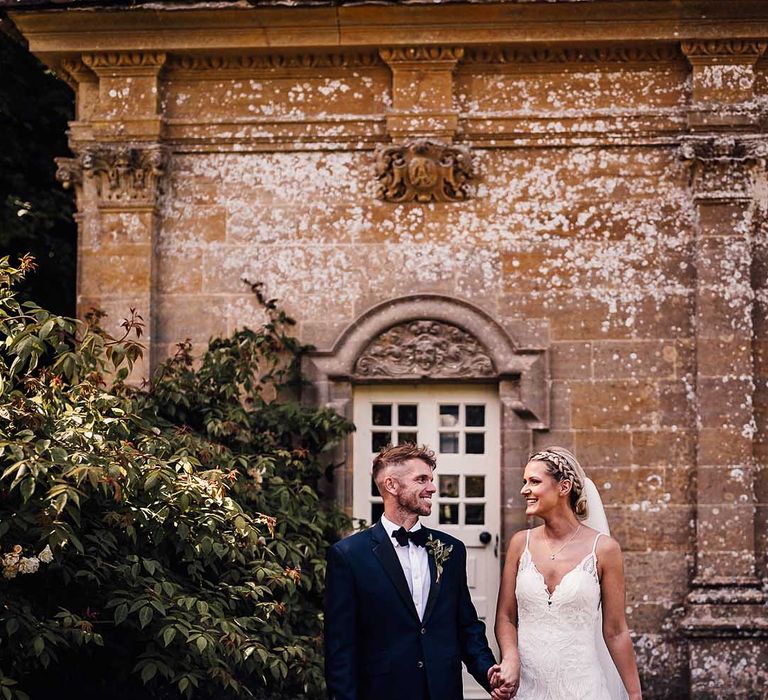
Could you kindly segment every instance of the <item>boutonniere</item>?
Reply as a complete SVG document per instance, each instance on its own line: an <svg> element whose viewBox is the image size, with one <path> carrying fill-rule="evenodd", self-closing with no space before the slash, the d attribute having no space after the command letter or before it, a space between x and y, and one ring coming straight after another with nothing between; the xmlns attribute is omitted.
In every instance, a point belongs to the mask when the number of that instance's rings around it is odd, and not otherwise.
<svg viewBox="0 0 768 700"><path fill-rule="evenodd" d="M436 567L436 582L438 584L442 573L444 564L447 562L453 549L453 545L447 545L439 539L434 538L430 533L425 546L434 559Z"/></svg>

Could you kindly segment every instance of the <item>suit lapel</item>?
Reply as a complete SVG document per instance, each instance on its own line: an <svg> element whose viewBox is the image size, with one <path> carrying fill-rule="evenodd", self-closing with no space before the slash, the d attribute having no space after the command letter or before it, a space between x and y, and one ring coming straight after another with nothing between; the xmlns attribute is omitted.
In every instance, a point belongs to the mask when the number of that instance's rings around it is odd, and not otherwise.
<svg viewBox="0 0 768 700"><path fill-rule="evenodd" d="M370 530L373 542L372 552L378 559L404 603L411 613L418 619L418 615L402 567L392 544L387 541L386 531L380 521Z"/></svg>
<svg viewBox="0 0 768 700"><path fill-rule="evenodd" d="M424 614L423 623L427 623L436 603L439 594L442 581L437 582L437 569L435 560L431 550L427 547L428 558L428 562L430 573L430 589Z"/></svg>

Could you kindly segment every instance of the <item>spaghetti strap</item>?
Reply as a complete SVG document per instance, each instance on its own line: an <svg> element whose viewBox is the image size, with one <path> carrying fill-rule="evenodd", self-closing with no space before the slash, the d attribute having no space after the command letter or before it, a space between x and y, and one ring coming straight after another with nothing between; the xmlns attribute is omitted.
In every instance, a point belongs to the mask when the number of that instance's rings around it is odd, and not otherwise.
<svg viewBox="0 0 768 700"><path fill-rule="evenodd" d="M529 543L530 529L527 529L526 532L526 548L525 546L526 551L529 551Z"/></svg>
<svg viewBox="0 0 768 700"><path fill-rule="evenodd" d="M605 534L601 532L598 532L595 538L593 545L592 551L592 555L595 555L596 551L596 548L599 538Z"/></svg>

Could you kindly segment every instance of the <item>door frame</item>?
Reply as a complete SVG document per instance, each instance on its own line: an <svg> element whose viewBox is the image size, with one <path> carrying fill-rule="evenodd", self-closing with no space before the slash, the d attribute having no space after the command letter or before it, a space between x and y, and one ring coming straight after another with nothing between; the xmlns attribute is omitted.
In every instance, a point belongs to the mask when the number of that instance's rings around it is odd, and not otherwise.
<svg viewBox="0 0 768 700"><path fill-rule="evenodd" d="M480 382L497 384L500 405L501 453L499 468L501 472L501 524L502 552L511 533L526 526L524 508L518 489L524 465L533 447L533 431L549 429L549 355L547 346L527 346L513 338L509 331L489 314L467 301L436 294L415 294L385 301L366 310L345 329L331 347L310 352L303 360L303 372L310 382L301 398L307 405L330 407L351 422L353 417L353 385L372 383ZM389 362L381 350L401 328L406 336L413 326L434 323L438 334L453 333L449 341L458 336L460 345L481 358L482 362L455 363L447 359L408 366ZM339 503L351 517L353 504L353 452L351 435L333 454L334 463L345 465L336 471L330 489ZM535 335L534 330L521 326L522 333Z"/></svg>

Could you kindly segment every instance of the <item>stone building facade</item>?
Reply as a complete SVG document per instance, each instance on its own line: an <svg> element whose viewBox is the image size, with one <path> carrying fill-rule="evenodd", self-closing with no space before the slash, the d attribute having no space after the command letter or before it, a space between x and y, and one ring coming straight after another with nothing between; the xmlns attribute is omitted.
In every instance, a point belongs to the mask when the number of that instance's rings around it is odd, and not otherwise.
<svg viewBox="0 0 768 700"><path fill-rule="evenodd" d="M311 397L363 422L348 446L336 493L350 511L374 506L358 459L372 449L359 441L394 436L397 410L403 434L416 434L407 406L439 405L438 433L455 418L449 406L460 406L468 465L483 439L487 456L465 473L465 491L445 495L445 522L490 532L494 558L525 518L518 490L527 453L548 443L572 447L603 493L612 528L626 555L628 610L647 698L764 698L768 680L768 621L765 584L768 511L768 231L766 225L768 129L768 5L758 0L525 2L177 2L133 3L0 1L32 50L77 90L77 115L69 130L73 157L59 159L59 178L77 194L79 235L78 306L103 308L116 325L134 306L148 323L148 370L187 336L197 343L262 318L248 284L259 281L297 319L300 338L318 348L307 363ZM476 439L479 405L487 406L487 435ZM366 400L379 415L355 413Z"/></svg>

